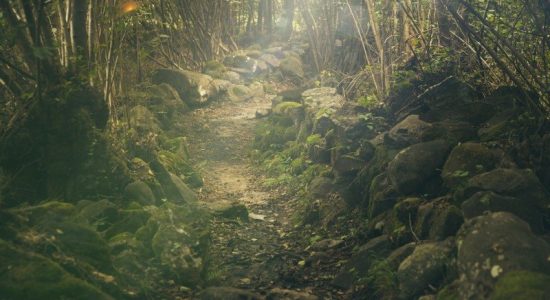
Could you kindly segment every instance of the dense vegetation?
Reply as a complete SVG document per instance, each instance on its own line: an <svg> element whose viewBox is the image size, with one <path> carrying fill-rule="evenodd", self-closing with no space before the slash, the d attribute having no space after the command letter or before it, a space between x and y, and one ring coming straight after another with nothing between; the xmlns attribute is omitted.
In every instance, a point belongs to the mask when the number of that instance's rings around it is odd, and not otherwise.
<svg viewBox="0 0 550 300"><path fill-rule="evenodd" d="M0 299L152 299L185 298L308 299L324 298L366 299L547 299L550 270L550 125L550 5L548 1L512 0L234 0L179 1L175 0L0 0ZM269 194L275 204L255 205L218 201L218 190L229 190L223 197L235 198L233 188L213 186L207 174L209 160L230 163L243 155L254 168L254 188ZM236 118L252 108L257 119L236 123L215 114L232 114ZM263 231L259 249L235 238ZM269 225L251 208L284 216ZM269 259L259 259L257 270L239 261L261 256L270 250ZM229 278L241 267L258 278Z"/></svg>

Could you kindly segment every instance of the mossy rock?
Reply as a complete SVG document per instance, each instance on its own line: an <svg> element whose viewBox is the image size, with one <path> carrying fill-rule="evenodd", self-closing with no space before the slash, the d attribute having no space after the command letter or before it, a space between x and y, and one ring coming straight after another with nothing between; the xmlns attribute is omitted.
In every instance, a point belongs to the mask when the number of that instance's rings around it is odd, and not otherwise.
<svg viewBox="0 0 550 300"><path fill-rule="evenodd" d="M150 187L144 182L139 180L133 182L129 184L125 187L125 196L127 200L132 201L136 201L143 205L155 205L156 201L155 197Z"/></svg>
<svg viewBox="0 0 550 300"><path fill-rule="evenodd" d="M86 263L100 271L106 273L112 273L113 269L110 254L110 250L105 240L92 228L79 224L67 222L48 222L35 226L35 229L39 232L44 233L53 238L52 242L55 246L55 249L63 254L74 258L80 263Z"/></svg>
<svg viewBox="0 0 550 300"><path fill-rule="evenodd" d="M56 263L42 256L21 250L2 240L0 240L0 271L0 294L2 299L27 299L31 300L56 299L97 300L112 300L113 298L90 284L73 276L68 273Z"/></svg>
<svg viewBox="0 0 550 300"><path fill-rule="evenodd" d="M297 110L302 108L304 106L300 103L291 101L285 101L278 104L273 108L273 112L275 113L282 114L290 114L292 110Z"/></svg>
<svg viewBox="0 0 550 300"><path fill-rule="evenodd" d="M236 202L234 203L219 202L208 206L213 210L213 214L222 218L237 220L245 221L246 223L249 219L248 210L244 204Z"/></svg>
<svg viewBox="0 0 550 300"><path fill-rule="evenodd" d="M294 56L288 56L281 60L280 65L279 67L283 75L291 78L299 80L303 79L305 75L302 62L298 57Z"/></svg>
<svg viewBox="0 0 550 300"><path fill-rule="evenodd" d="M117 206L109 200L104 199L99 201L95 201L83 200L78 202L77 206L79 210L78 214L72 218L77 222L83 222L83 223L94 227L97 231L102 231L106 229L115 222L119 219L119 214Z"/></svg>
<svg viewBox="0 0 550 300"><path fill-rule="evenodd" d="M182 180L193 187L199 187L203 185L203 181L200 175L186 160L184 155L168 151L163 150L159 152L158 157L160 162L164 165L167 170L172 173L178 175L183 175L184 179Z"/></svg>
<svg viewBox="0 0 550 300"><path fill-rule="evenodd" d="M114 236L108 242L112 255L118 255L122 252L127 250L131 250L136 253L145 253L145 248L142 242L135 238L135 236L128 232L124 232Z"/></svg>
<svg viewBox="0 0 550 300"><path fill-rule="evenodd" d="M142 209L131 209L127 210L122 210L120 211L122 218L120 221L114 224L109 228L104 233L107 238L111 238L116 235L125 232L134 233L140 228L146 224L151 215L149 212Z"/></svg>
<svg viewBox="0 0 550 300"><path fill-rule="evenodd" d="M498 281L490 298L492 300L524 299L535 300L542 300L550 298L550 275L527 271L512 271L502 276Z"/></svg>

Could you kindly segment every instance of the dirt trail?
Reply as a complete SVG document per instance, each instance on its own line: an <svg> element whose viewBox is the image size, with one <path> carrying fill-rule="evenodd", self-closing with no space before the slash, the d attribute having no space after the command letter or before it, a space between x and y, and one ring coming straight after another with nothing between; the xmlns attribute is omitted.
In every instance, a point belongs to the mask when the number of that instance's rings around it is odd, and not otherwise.
<svg viewBox="0 0 550 300"><path fill-rule="evenodd" d="M254 135L254 128L258 121L255 117L255 111L271 107L271 96L236 103L227 101L194 111L187 120L187 128L191 128L189 135L191 156L203 175L204 179L204 186L199 194L200 201L212 207L222 203L238 202L247 206L251 219L247 222L215 218L212 225L213 230L212 237L213 243L211 253L211 271L208 277L211 285L235 287L254 291L260 295L274 288L291 289L304 295L315 294L325 299L333 299L329 292L312 286L307 281L307 277L296 273L296 269L300 269L299 263L307 256L301 243L302 238L295 236L289 216L292 208L291 197L282 190L266 190L262 188L261 177L249 158Z"/></svg>

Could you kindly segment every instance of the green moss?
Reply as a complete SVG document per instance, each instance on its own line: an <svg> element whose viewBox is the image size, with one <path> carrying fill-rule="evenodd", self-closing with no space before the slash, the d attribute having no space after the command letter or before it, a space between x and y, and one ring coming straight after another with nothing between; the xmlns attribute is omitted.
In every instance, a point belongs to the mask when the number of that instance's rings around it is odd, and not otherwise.
<svg viewBox="0 0 550 300"><path fill-rule="evenodd" d="M184 154L180 154L180 152L174 153L169 151L161 150L158 154L159 161L163 164L168 171L174 174L179 175L183 175L185 183L190 185L194 187L198 187L203 185L203 181L200 175L187 161Z"/></svg>
<svg viewBox="0 0 550 300"><path fill-rule="evenodd" d="M109 248L106 242L101 238L97 232L90 227L78 224L66 222L59 223L57 222L50 222L36 227L37 231L46 233L50 236L56 237L52 242L60 252L66 255L74 257L80 263L86 263L103 272L109 273L113 271Z"/></svg>
<svg viewBox="0 0 550 300"><path fill-rule="evenodd" d="M145 225L151 215L150 213L141 209L133 209L129 210L124 210L120 212L122 216L122 220L114 224L108 229L106 230L105 235L108 239L120 233L127 232L131 233L135 233L138 229Z"/></svg>
<svg viewBox="0 0 550 300"><path fill-rule="evenodd" d="M357 103L362 106L366 108L371 108L375 106L379 103L376 97L377 96L371 95L365 95L367 96L363 96L357 99Z"/></svg>
<svg viewBox="0 0 550 300"><path fill-rule="evenodd" d="M113 299L113 298L86 282L72 276L61 268L58 264L42 256L23 251L4 241L0 240L0 271L0 294L3 299L34 299L38 300L47 299L63 299L92 300Z"/></svg>
<svg viewBox="0 0 550 300"><path fill-rule="evenodd" d="M286 101L278 104L273 110L274 113L284 114L288 114L290 111L290 110L302 108L304 106L301 104L296 102L290 101Z"/></svg>
<svg viewBox="0 0 550 300"><path fill-rule="evenodd" d="M539 300L548 299L550 296L550 275L527 271L512 271L505 274L498 280L490 299L494 300L521 299Z"/></svg>
<svg viewBox="0 0 550 300"><path fill-rule="evenodd" d="M315 134L308 136L306 139L306 144L309 145L318 145L322 144L322 138L320 134Z"/></svg>

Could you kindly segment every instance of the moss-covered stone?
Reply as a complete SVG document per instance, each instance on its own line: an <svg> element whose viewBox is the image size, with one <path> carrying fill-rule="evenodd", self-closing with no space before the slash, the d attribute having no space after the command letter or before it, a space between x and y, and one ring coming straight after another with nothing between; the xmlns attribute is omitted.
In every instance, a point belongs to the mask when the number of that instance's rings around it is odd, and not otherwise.
<svg viewBox="0 0 550 300"><path fill-rule="evenodd" d="M190 185L194 187L199 187L203 185L203 181L200 175L189 163L185 158L185 155L180 154L176 152L161 150L158 154L159 161L161 162L168 171L176 175L183 175L185 183Z"/></svg>
<svg viewBox="0 0 550 300"><path fill-rule="evenodd" d="M155 205L156 201L155 197L151 189L145 182L141 181L135 181L125 186L125 196L127 200L132 201L136 201L143 205Z"/></svg>
<svg viewBox="0 0 550 300"><path fill-rule="evenodd" d="M142 209L132 209L128 210L120 210L121 220L117 222L110 227L105 231L105 235L108 239L120 233L127 232L134 233L145 224L151 215L150 213Z"/></svg>
<svg viewBox="0 0 550 300"><path fill-rule="evenodd" d="M18 249L14 246L4 241L0 240L0 271L0 297L7 299L27 299L31 300L54 299L100 300L111 300L113 298L88 283L73 276L66 272L57 264L45 257Z"/></svg>
<svg viewBox="0 0 550 300"><path fill-rule="evenodd" d="M298 57L292 56L288 56L281 60L279 68L283 74L284 75L292 79L299 80L303 79L305 75L303 68L302 62L301 61Z"/></svg>
<svg viewBox="0 0 550 300"><path fill-rule="evenodd" d="M103 231L110 226L119 219L118 207L113 203L108 200L104 199L99 201L91 201L85 200L79 201L77 206L79 211L77 215L72 218L77 222L82 222L91 226L99 231Z"/></svg>
<svg viewBox="0 0 550 300"><path fill-rule="evenodd" d="M489 171L495 168L498 161L497 155L492 151L482 144L469 142L458 145L452 150L442 170L442 177L448 187L453 188L465 184L469 178L484 172Z"/></svg>
<svg viewBox="0 0 550 300"><path fill-rule="evenodd" d="M142 254L145 253L145 249L143 243L137 239L131 233L125 232L114 236L109 240L108 244L111 250L111 254L115 256L126 250L130 250L136 253Z"/></svg>
<svg viewBox="0 0 550 300"><path fill-rule="evenodd" d="M447 157L449 146L444 140L436 140L435 141L416 144L405 149L400 152L396 156L388 165L388 176L393 186L403 195L423 193L425 184L433 177L437 176Z"/></svg>
<svg viewBox="0 0 550 300"><path fill-rule="evenodd" d="M102 272L109 273L113 271L110 254L110 250L105 240L94 230L90 227L74 223L64 222L51 222L47 222L36 226L36 230L46 234L51 237L56 250L61 254L71 256L81 263L85 263L90 265Z"/></svg>
<svg viewBox="0 0 550 300"><path fill-rule="evenodd" d="M444 279L446 267L450 260L450 256L452 252L452 240L447 242L431 243L425 243L417 246L412 254L401 263L398 269L399 288L401 297L405 299L409 299L422 294L425 289L439 285Z"/></svg>
<svg viewBox="0 0 550 300"><path fill-rule="evenodd" d="M541 300L550 298L550 275L527 271L513 271L506 274L499 279L490 298L492 300L524 299Z"/></svg>

